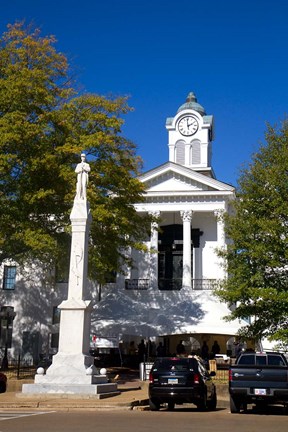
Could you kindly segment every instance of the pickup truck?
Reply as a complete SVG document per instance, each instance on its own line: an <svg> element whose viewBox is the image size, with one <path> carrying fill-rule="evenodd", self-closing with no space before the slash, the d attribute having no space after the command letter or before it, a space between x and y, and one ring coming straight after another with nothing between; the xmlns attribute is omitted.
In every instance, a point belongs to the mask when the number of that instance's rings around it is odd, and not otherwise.
<svg viewBox="0 0 288 432"><path fill-rule="evenodd" d="M241 409L246 410L248 404L256 404L256 408L270 404L283 404L286 410L288 405L288 363L284 354L277 352L242 352L236 360L235 365L229 367L229 381L230 409L231 413L239 413Z"/></svg>

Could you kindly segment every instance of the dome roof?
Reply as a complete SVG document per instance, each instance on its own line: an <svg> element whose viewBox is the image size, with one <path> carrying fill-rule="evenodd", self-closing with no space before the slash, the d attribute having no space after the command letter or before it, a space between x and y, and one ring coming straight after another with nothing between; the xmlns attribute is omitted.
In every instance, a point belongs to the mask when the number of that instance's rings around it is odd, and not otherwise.
<svg viewBox="0 0 288 432"><path fill-rule="evenodd" d="M188 109L192 109L196 111L203 116L204 114L205 116L205 110L198 102L197 104L197 100L193 92L190 92L187 97L186 102L179 107L177 111L178 114L181 111Z"/></svg>

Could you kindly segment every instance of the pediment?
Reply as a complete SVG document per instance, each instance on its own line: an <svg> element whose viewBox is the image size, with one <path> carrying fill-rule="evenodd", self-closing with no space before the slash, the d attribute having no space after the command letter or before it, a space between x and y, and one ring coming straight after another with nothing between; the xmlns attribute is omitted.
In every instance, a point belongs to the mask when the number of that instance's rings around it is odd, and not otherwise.
<svg viewBox="0 0 288 432"><path fill-rule="evenodd" d="M146 186L146 193L177 192L197 193L198 192L207 192L234 191L233 187L191 169L172 162L169 162L158 167L143 174L139 178Z"/></svg>

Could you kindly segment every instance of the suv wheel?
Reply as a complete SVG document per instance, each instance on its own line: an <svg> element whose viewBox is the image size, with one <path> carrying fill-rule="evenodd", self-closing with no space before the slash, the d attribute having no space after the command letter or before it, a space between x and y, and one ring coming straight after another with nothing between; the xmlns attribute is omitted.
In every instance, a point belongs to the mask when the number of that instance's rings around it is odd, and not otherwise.
<svg viewBox="0 0 288 432"><path fill-rule="evenodd" d="M207 395L208 394L204 393L201 399L197 405L198 410L202 411L206 411L207 409Z"/></svg>
<svg viewBox="0 0 288 432"><path fill-rule="evenodd" d="M175 407L175 403L171 401L172 402L168 402L168 410L170 411L174 410Z"/></svg>
<svg viewBox="0 0 288 432"><path fill-rule="evenodd" d="M149 404L151 411L158 411L160 408L160 403L154 400L150 399L149 400Z"/></svg>

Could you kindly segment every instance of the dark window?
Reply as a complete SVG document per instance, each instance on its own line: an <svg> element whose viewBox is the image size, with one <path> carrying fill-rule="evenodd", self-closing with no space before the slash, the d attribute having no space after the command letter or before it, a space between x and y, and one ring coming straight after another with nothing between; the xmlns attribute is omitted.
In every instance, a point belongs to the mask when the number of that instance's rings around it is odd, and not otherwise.
<svg viewBox="0 0 288 432"><path fill-rule="evenodd" d="M238 362L238 364L247 365L254 365L255 363L255 355L253 354L249 355L245 355L241 356Z"/></svg>
<svg viewBox="0 0 288 432"><path fill-rule="evenodd" d="M3 306L1 307L0 316L0 346L3 347L11 348L12 342L13 325L13 321L15 316L14 308L10 306Z"/></svg>
<svg viewBox="0 0 288 432"><path fill-rule="evenodd" d="M59 324L60 322L60 313L61 313L60 309L56 306L54 306L53 309L52 324Z"/></svg>
<svg viewBox="0 0 288 432"><path fill-rule="evenodd" d="M4 268L3 287L3 289L9 290L13 290L15 288L16 278L16 266L9 266L5 265Z"/></svg>
<svg viewBox="0 0 288 432"><path fill-rule="evenodd" d="M157 360L156 361L154 365L153 370L162 371L188 371L192 369L193 369L194 372L198 372L198 363L196 359L192 358L177 358L173 359L165 358L161 358Z"/></svg>
<svg viewBox="0 0 288 432"><path fill-rule="evenodd" d="M278 355L268 355L268 365L275 366L285 366L285 364L282 358Z"/></svg>
<svg viewBox="0 0 288 432"><path fill-rule="evenodd" d="M53 348L58 349L59 343L59 333L52 333L51 336L51 348Z"/></svg>
<svg viewBox="0 0 288 432"><path fill-rule="evenodd" d="M256 365L260 365L261 366L266 365L266 356L262 356L256 355Z"/></svg>

